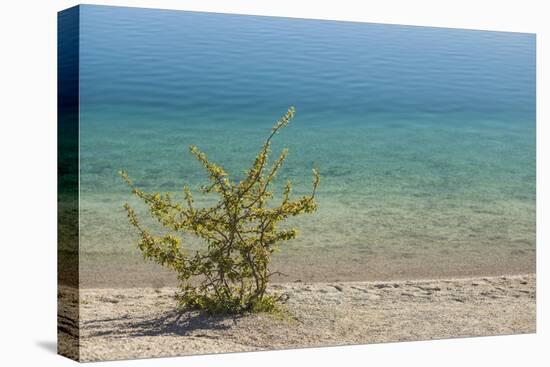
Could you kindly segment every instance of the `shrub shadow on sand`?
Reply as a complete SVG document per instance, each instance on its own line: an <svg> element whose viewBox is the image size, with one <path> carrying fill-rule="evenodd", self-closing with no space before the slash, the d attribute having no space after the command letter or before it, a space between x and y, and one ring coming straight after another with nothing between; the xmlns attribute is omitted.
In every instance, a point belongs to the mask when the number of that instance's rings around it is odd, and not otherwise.
<svg viewBox="0 0 550 367"><path fill-rule="evenodd" d="M172 335L185 336L190 335L199 336L201 330L212 332L226 330L237 324L238 320L244 316L240 315L210 316L203 313L195 312L183 312L173 310L147 318L132 319L129 315L118 318L113 318L89 321L86 326L89 331L89 337L105 336L130 337Z"/></svg>

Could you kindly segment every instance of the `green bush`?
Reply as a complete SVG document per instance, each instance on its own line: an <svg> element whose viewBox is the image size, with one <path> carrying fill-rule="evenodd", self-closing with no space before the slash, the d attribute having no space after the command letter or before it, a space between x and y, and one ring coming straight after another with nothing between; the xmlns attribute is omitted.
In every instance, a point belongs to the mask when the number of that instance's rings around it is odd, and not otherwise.
<svg viewBox="0 0 550 367"><path fill-rule="evenodd" d="M280 229L279 224L289 217L314 212L317 208L315 193L320 181L319 172L313 168L313 186L311 194L294 200L290 198L292 187L290 180L285 186L280 204L268 205L273 198L270 186L288 154L286 148L268 168L268 159L272 138L294 118L295 110L292 106L274 126L243 180L237 183L230 180L227 172L220 166L210 161L205 154L195 146L190 146L190 151L208 172L209 185L201 187L202 194L216 193L219 197L217 204L207 208L195 207L190 188L184 187L184 203L176 201L170 193L147 193L135 187L126 172L119 172L123 179L131 187L134 194L146 203L153 218L172 233L185 232L190 233L204 240L206 248L189 253L181 244L181 238L171 234L155 236L141 225L133 208L125 204L130 223L137 229L140 237L138 246L144 257L176 271L180 282L180 290L176 296L183 310L200 310L212 313L270 312L276 309L277 297L268 295L265 290L273 273L268 270L272 255L282 242L295 238L299 232L294 228Z"/></svg>

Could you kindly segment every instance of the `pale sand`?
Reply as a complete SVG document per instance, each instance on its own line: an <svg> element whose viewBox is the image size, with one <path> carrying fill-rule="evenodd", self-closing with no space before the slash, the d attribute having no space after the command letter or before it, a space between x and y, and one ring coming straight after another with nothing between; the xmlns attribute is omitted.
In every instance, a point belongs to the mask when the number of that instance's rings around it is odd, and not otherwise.
<svg viewBox="0 0 550 367"><path fill-rule="evenodd" d="M174 288L102 288L80 289L80 320L81 324L80 361L91 361L275 349L435 339L456 337L532 333L536 331L536 279L534 275L515 275L517 276L407 281L316 283L290 283L272 284L271 291L289 295L285 305L290 316L285 318L262 314L233 317L207 317L193 313L177 314L173 296ZM59 296L66 304L70 304L70 297L74 297L69 288L61 287ZM67 321L60 335L63 339L75 331Z"/></svg>

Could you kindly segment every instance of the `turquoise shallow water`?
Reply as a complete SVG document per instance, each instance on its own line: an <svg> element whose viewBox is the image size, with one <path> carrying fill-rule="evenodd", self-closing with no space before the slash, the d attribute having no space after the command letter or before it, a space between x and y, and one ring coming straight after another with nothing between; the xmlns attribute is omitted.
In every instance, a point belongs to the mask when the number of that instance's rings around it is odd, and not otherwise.
<svg viewBox="0 0 550 367"><path fill-rule="evenodd" d="M179 192L185 183L195 188L204 181L204 173L187 151L188 144L196 145L238 178L253 159L273 122L293 104L298 113L288 128L276 137L275 152L286 146L291 150L279 180L293 179L296 195L309 191L311 166L319 167L322 178L318 199L321 207L316 214L296 220L302 233L288 248L340 253L350 250L371 253L435 253L447 249L467 257L473 250L498 254L535 248L535 35L525 34L447 29L108 7L80 6L80 128L81 252L126 253L134 250L134 233L127 223L122 203L134 201L116 173L124 168L143 189Z"/></svg>

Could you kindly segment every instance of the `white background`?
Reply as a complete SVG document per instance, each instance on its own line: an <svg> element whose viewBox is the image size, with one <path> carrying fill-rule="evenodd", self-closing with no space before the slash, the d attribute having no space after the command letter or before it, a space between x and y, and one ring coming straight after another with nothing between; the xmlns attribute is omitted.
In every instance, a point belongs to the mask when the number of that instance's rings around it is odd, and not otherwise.
<svg viewBox="0 0 550 367"><path fill-rule="evenodd" d="M78 3L73 1L25 1L5 0L0 3L0 282L0 366L62 366L75 363L55 355L56 325L56 12ZM389 0L378 2L338 0L334 1L267 0L181 1L93 1L89 3L296 17L363 21L370 22L528 32L537 33L537 192L538 318L536 335L508 336L299 350L233 354L104 363L100 365L134 366L263 366L295 364L330 366L339 365L506 366L540 366L549 360L550 330L548 292L548 239L549 177L542 165L548 165L549 147L549 130L545 123L548 119L550 48L549 20L544 18L544 1L497 1Z"/></svg>

